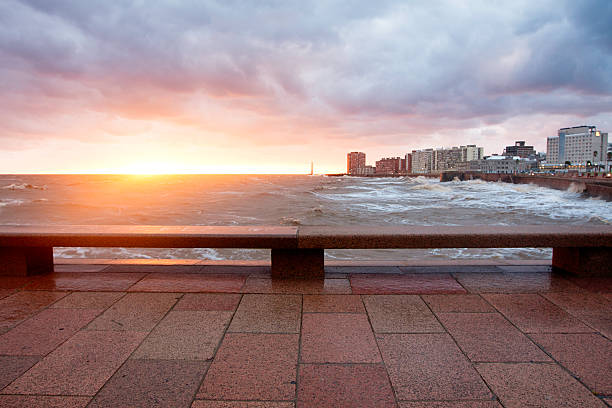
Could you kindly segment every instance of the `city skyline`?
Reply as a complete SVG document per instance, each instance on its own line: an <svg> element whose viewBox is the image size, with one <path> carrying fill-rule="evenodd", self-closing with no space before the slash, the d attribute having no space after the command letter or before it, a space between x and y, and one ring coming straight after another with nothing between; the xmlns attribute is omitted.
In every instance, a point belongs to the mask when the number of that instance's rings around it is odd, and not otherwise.
<svg viewBox="0 0 612 408"><path fill-rule="evenodd" d="M562 125L595 124L606 131L612 128L612 36L608 27L612 17L612 4L607 0L569 1L456 2L448 1L406 3L394 0L379 3L281 2L231 4L212 1L194 3L165 1L150 3L5 0L0 5L3 20L0 43L0 173L307 173L313 160L316 173L341 172L346 166L338 158L357 148L379 158L434 146L456 146L467 140L491 153L518 140L528 140L538 152L546 150L546 140Z"/></svg>

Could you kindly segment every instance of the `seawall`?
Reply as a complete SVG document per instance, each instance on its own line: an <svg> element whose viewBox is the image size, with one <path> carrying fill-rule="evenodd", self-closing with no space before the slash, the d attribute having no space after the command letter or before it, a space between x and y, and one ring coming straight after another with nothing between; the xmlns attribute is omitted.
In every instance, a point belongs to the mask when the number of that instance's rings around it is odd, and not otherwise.
<svg viewBox="0 0 612 408"><path fill-rule="evenodd" d="M570 190L576 192L580 192L589 197L598 197L612 202L612 179L589 177L555 176L535 175L519 174L521 175L511 174L485 173L475 172L459 172L451 171L449 172L443 172L440 176L440 181L444 182L453 180L456 178L462 181L476 179L494 182L501 181L516 184L534 184L539 186L561 190Z"/></svg>

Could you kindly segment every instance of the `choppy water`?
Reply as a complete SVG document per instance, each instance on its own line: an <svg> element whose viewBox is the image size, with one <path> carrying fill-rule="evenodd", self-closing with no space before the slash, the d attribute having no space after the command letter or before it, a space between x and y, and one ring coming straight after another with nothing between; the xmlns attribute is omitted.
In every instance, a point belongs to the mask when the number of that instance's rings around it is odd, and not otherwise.
<svg viewBox="0 0 612 408"><path fill-rule="evenodd" d="M492 225L553 224L599 225L612 223L612 204L603 200L583 197L575 192L554 190L531 185L517 185L479 181L441 183L433 178L361 178L347 177L255 175L184 175L162 176L80 175L26 176L0 175L0 224L129 224L174 225L457 225L487 224ZM430 259L473 258L540 259L550 257L550 249L435 249L431 250L340 250L326 251L326 257L338 259ZM56 248L56 255L64 257L141 258L266 259L270 252L263 250L216 249Z"/></svg>

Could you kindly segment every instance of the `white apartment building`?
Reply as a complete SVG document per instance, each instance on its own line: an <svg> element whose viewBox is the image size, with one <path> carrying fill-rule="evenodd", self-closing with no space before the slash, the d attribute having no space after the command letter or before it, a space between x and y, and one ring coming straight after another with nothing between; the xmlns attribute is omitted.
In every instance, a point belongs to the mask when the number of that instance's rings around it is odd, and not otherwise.
<svg viewBox="0 0 612 408"><path fill-rule="evenodd" d="M431 149L419 150L413 150L411 156L412 154L412 173L431 173L433 169L434 150L430 148Z"/></svg>
<svg viewBox="0 0 612 408"><path fill-rule="evenodd" d="M607 153L608 141L608 134L597 130L595 126L577 126L575 127L565 128L559 129L557 136L552 136L547 138L547 164L556 164L561 165L568 161L573 165L585 165L589 162L594 165L599 164L605 165Z"/></svg>
<svg viewBox="0 0 612 408"><path fill-rule="evenodd" d="M460 163L482 159L484 154L483 148L475 145L468 145L459 147L431 149L413 151L412 164L412 171L415 173L424 173L439 172L451 169L457 169Z"/></svg>

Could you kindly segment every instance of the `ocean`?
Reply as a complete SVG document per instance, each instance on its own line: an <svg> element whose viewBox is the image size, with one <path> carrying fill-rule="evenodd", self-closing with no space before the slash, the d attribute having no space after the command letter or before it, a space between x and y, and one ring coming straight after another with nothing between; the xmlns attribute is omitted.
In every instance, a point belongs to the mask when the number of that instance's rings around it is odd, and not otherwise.
<svg viewBox="0 0 612 408"><path fill-rule="evenodd" d="M532 224L599 225L612 223L611 203L603 200L584 197L573 191L561 191L530 185L517 185L498 182L470 181L441 183L435 179L422 177L372 178L285 175L173 175L153 176L119 175L0 175L0 224L135 224L158 225L406 225L523 225ZM326 250L326 258L341 260L437 260L471 258L490 259L543 259L551 257L551 250L538 248L507 249L480 249L382 250ZM56 257L123 258L170 258L250 260L269 259L269 250L224 249L55 248Z"/></svg>

